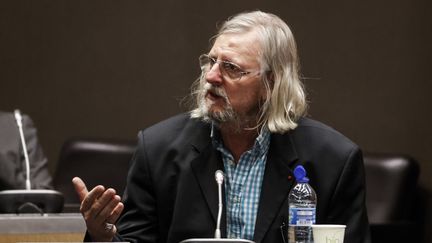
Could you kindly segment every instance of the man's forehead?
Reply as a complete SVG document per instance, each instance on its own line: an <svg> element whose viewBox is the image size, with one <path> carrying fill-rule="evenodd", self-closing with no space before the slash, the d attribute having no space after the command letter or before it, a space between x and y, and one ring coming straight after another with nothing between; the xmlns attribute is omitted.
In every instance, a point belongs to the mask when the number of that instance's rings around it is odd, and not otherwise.
<svg viewBox="0 0 432 243"><path fill-rule="evenodd" d="M261 47L259 42L258 35L254 32L243 33L239 34L235 33L225 34L218 36L213 45L211 52L217 52L215 53L226 52L231 52L235 54L243 54L248 56L255 57L259 55Z"/></svg>

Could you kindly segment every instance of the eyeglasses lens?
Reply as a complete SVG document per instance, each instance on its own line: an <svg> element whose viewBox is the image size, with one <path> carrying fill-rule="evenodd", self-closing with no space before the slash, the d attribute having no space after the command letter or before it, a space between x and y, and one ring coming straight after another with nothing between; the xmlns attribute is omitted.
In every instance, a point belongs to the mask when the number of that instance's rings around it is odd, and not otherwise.
<svg viewBox="0 0 432 243"><path fill-rule="evenodd" d="M212 58L206 55L201 55L199 58L199 63L202 70L202 71L207 72L212 68L215 63L219 63L219 69L224 78L227 78L231 80L235 80L239 79L242 75L243 73L241 69L236 65L233 63L226 61L218 61L214 58Z"/></svg>

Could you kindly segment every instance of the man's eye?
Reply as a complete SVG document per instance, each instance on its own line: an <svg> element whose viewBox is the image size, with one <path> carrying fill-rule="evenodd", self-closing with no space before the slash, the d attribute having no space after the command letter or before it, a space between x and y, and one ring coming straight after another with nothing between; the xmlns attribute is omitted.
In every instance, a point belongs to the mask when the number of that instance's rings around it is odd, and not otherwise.
<svg viewBox="0 0 432 243"><path fill-rule="evenodd" d="M226 71L233 72L239 72L240 70L237 66L233 64L228 62L224 62L223 65L223 66Z"/></svg>
<svg viewBox="0 0 432 243"><path fill-rule="evenodd" d="M216 59L211 57L209 57L209 63L212 67L216 62Z"/></svg>

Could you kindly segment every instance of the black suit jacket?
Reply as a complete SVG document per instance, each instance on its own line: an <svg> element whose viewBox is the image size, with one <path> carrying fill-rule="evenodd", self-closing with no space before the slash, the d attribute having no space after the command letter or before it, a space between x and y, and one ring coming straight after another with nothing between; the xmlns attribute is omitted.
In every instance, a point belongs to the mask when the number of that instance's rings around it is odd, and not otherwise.
<svg viewBox="0 0 432 243"><path fill-rule="evenodd" d="M133 158L124 197L125 210L117 223L119 233L114 240L123 240L133 242L162 242L177 243L187 238L214 237L218 207L217 188L213 173L218 169L224 169L220 155L212 146L210 135L210 125L188 117L183 114L157 124L139 133L137 150ZM316 191L318 200L317 209L317 223L336 224L347 224L345 243L369 242L369 228L365 205L365 183L362 156L358 146L336 131L318 122L303 117L296 129L284 134L272 134L266 165L255 230L254 241L258 243L282 243L281 225L287 222L288 212L288 193L295 182L292 170L297 164L303 164L307 170L311 185ZM224 212L222 220L222 237L226 236L226 218Z"/></svg>

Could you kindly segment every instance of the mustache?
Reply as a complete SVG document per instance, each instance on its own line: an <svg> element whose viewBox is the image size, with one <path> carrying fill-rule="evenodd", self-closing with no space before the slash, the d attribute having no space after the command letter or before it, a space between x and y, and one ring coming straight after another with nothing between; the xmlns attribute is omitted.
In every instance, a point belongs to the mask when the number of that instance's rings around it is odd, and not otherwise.
<svg viewBox="0 0 432 243"><path fill-rule="evenodd" d="M228 97L225 91L222 87L218 87L213 85L209 83L206 83L203 88L204 93L210 92L225 99L227 101L228 101Z"/></svg>

